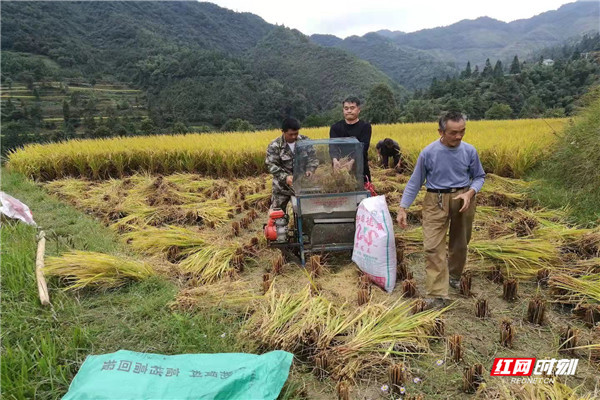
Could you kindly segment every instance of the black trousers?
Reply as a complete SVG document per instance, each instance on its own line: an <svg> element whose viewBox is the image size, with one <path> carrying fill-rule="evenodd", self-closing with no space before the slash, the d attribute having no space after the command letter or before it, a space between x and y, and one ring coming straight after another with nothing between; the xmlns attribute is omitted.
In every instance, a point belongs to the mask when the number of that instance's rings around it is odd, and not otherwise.
<svg viewBox="0 0 600 400"><path fill-rule="evenodd" d="M381 154L381 159L383 169L384 168L388 168L388 165L390 156ZM390 157L393 157L393 163L392 168L396 166L400 160L400 155L398 154Z"/></svg>

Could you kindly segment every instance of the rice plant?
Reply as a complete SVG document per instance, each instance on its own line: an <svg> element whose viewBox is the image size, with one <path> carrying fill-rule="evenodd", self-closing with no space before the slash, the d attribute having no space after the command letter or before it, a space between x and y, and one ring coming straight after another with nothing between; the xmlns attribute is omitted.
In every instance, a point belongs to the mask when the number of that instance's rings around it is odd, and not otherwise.
<svg viewBox="0 0 600 400"><path fill-rule="evenodd" d="M182 172L197 173L219 177L251 176L264 172L264 151L271 140L281 134L277 131L264 131L260 132L234 133L215 135L197 134L81 140L77 139L61 143L43 144L31 144L8 154L8 167L38 180L49 180L70 176L77 176L99 179L129 175L138 172L169 174ZM548 120L478 121L469 122L469 136L467 140L477 148L485 170L498 175L520 177L546 155L555 138L551 131L561 129L566 119ZM411 170L421 149L437 138L437 129L434 123L377 125L373 127L373 141L390 137L402 143L404 160ZM310 137L315 139L328 137L328 128L314 128L302 130ZM372 148L370 157L374 159L376 149Z"/></svg>
<svg viewBox="0 0 600 400"><path fill-rule="evenodd" d="M577 400L591 400L596 397L592 394L588 394L582 397L578 392L578 388L571 388L557 379L553 379L550 383L527 383L525 384L519 383L507 385L504 381L500 382L503 388L501 400L535 400L544 399Z"/></svg>
<svg viewBox="0 0 600 400"><path fill-rule="evenodd" d="M359 289L357 292L357 302L359 306L361 306L369 302L370 298L368 289Z"/></svg>
<svg viewBox="0 0 600 400"><path fill-rule="evenodd" d="M512 348L515 334L515 330L510 319L505 319L501 321L500 330L500 344L506 347Z"/></svg>
<svg viewBox="0 0 600 400"><path fill-rule="evenodd" d="M171 254L173 259L182 258L198 252L206 245L206 238L201 235L197 230L172 225L164 228L146 227L132 231L122 235L123 239L134 249L150 255Z"/></svg>
<svg viewBox="0 0 600 400"><path fill-rule="evenodd" d="M385 304L370 303L347 317L356 323L350 323L349 329L344 337L339 337L341 343L332 347L330 353L330 359L335 366L332 371L339 376L355 377L368 368L382 363L387 355L413 353L428 350L427 336L434 324L435 318L439 317L447 308L443 310L430 310L416 314L412 314L412 302L405 302L400 300L391 304ZM343 321L341 325L346 325ZM326 325L325 330L329 330Z"/></svg>
<svg viewBox="0 0 600 400"><path fill-rule="evenodd" d="M463 391L467 393L475 393L485 380L483 376L483 364L476 364L472 366L464 368L463 377Z"/></svg>
<svg viewBox="0 0 600 400"><path fill-rule="evenodd" d="M545 322L546 302L538 295L537 295L529 301L527 312L527 316L526 318L528 322L539 325L541 325Z"/></svg>
<svg viewBox="0 0 600 400"><path fill-rule="evenodd" d="M435 321L445 310L432 310L412 315L413 302L397 301L393 303L368 303L359 308L343 305L337 307L321 296L312 296L308 285L303 291L293 294L281 293L273 289L247 324L269 348L281 348L301 354L313 354L327 357L328 372L334 377L345 377L352 380L366 370L375 365L387 365L391 362L389 355L419 352L428 349L427 339Z"/></svg>
<svg viewBox="0 0 600 400"><path fill-rule="evenodd" d="M60 277L67 285L66 290L76 290L88 287L103 289L116 288L129 282L143 280L157 274L149 264L124 258L96 252L76 251L71 251L59 257L48 257L45 262L44 274Z"/></svg>
<svg viewBox="0 0 600 400"><path fill-rule="evenodd" d="M554 297L554 301L564 303L579 304L588 302L591 303L600 304L600 273L585 275L579 277L575 277L565 273L555 273L550 276L549 285L552 290Z"/></svg>
<svg viewBox="0 0 600 400"><path fill-rule="evenodd" d="M497 262L503 263L509 275L521 279L529 279L537 276L538 269L547 268L551 268L558 260L558 255L556 247L552 243L540 239L506 238L494 240L482 240L474 241L469 244L469 250L482 257Z"/></svg>
<svg viewBox="0 0 600 400"><path fill-rule="evenodd" d="M479 318L483 319L489 316L489 308L487 299L479 298L476 302L475 310L475 314L477 318Z"/></svg>
<svg viewBox="0 0 600 400"><path fill-rule="evenodd" d="M572 355L574 354L574 351L577 346L578 338L578 331L569 325L561 332L559 342L559 351L566 352Z"/></svg>
<svg viewBox="0 0 600 400"><path fill-rule="evenodd" d="M251 306L252 302L261 298L250 287L248 282L239 281L219 282L218 284L208 285L183 289L177 294L177 298L171 305L172 308L181 309L186 311L203 310L216 307L226 308L228 310L234 310L243 311Z"/></svg>
<svg viewBox="0 0 600 400"><path fill-rule="evenodd" d="M179 268L186 273L190 273L198 278L204 283L212 283L226 276L234 275L239 269L241 247L236 242L229 242L221 243L218 241L212 241L211 243L204 246L199 250L192 253L179 263Z"/></svg>
<svg viewBox="0 0 600 400"><path fill-rule="evenodd" d="M448 338L448 343L451 356L453 360L457 363L463 358L462 335L454 334Z"/></svg>

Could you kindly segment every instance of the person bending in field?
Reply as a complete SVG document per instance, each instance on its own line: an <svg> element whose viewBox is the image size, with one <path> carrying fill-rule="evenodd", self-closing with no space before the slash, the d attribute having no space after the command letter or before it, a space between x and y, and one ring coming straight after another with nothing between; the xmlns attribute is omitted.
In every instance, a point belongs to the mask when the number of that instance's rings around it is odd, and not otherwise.
<svg viewBox="0 0 600 400"><path fill-rule="evenodd" d="M390 138L385 138L377 143L376 148L378 154L380 159L381 164L384 169L389 167L389 157L393 157L393 168L399 171L401 166L400 147L398 143Z"/></svg>
<svg viewBox="0 0 600 400"><path fill-rule="evenodd" d="M282 135L271 142L268 147L265 160L269 173L273 175L271 205L271 209L280 208L285 212L291 197L294 193L292 185L293 183L293 162L296 155L296 141L307 140L310 138L299 134L300 124L295 118L286 118L282 124ZM312 146L307 146L305 151L309 153L304 157L307 161L305 176L310 177L318 166L318 160Z"/></svg>
<svg viewBox="0 0 600 400"><path fill-rule="evenodd" d="M466 263L467 253L467 246L470 240L473 220L475 213L475 194L483 187L485 174L476 149L471 145L462 141L466 130L466 117L459 112L449 112L440 117L438 122L440 138L423 149L419 156L413 173L403 193L397 216L397 221L402 229L407 227L407 218L406 209L412 204L424 182L427 190L422 207L422 222L426 260L426 300L428 307L441 307L448 298L449 285L458 290L460 278ZM448 256L446 252L446 235L449 227Z"/></svg>

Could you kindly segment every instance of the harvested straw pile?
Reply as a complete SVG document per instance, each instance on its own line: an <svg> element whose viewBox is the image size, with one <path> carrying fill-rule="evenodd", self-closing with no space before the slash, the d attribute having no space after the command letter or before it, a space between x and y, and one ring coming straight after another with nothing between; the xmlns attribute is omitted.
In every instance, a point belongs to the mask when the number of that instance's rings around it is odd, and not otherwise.
<svg viewBox="0 0 600 400"><path fill-rule="evenodd" d="M188 256L202 249L206 243L206 239L196 230L173 225L164 228L146 227L142 229L138 229L123 235L123 239L136 250L151 255L166 254L172 260Z"/></svg>
<svg viewBox="0 0 600 400"><path fill-rule="evenodd" d="M201 223L211 226L220 225L228 220L233 207L225 198L226 185L212 179L199 179L193 174L177 174L165 177L161 176L155 177L143 174L137 174L125 179L110 179L106 181L93 183L71 179L56 180L45 185L48 190L78 207L92 212L119 232L123 232L147 225L159 226L163 224ZM208 197L217 193L219 198L212 199Z"/></svg>
<svg viewBox="0 0 600 400"><path fill-rule="evenodd" d="M600 304L600 273L591 274L578 277L579 278L563 273L555 273L550 276L549 283L556 302L572 304L593 303Z"/></svg>
<svg viewBox="0 0 600 400"><path fill-rule="evenodd" d="M393 363L393 358L387 355L397 355L425 351L429 348L427 339L435 324L435 320L446 310L433 310L412 314L413 303L399 300L392 304L378 303L368 303L359 308L345 306L337 307L321 296L312 296L309 286L297 294L281 293L271 289L270 295L248 322L247 328L256 334L260 343L267 347L284 349L306 357L312 357L318 354L326 356L330 375L336 379L342 377L353 380L369 368L380 366L386 368Z"/></svg>
<svg viewBox="0 0 600 400"><path fill-rule="evenodd" d="M531 183L520 180L502 177L498 175L488 173L486 176L486 182L480 193L478 193L478 204L489 206L522 207L530 205L531 201L527 199L526 192Z"/></svg>
<svg viewBox="0 0 600 400"><path fill-rule="evenodd" d="M215 307L224 308L228 310L243 311L249 307L253 301L261 298L250 286L247 282L241 281L230 282L208 285L181 290L178 294L176 300L171 304L171 308L175 309L179 309L187 311L202 310Z"/></svg>
<svg viewBox="0 0 600 400"><path fill-rule="evenodd" d="M221 243L217 241L213 241L180 262L179 267L183 272L190 273L203 283L212 283L226 276L234 277L238 271L243 268L244 263L252 256L243 252L241 247L236 243L229 242Z"/></svg>
<svg viewBox="0 0 600 400"><path fill-rule="evenodd" d="M537 276L538 269L547 268L552 268L554 264L558 261L558 253L556 247L549 242L539 239L502 238L495 240L482 240L474 241L469 244L469 250L482 257L497 262L503 263L507 271L508 275L523 279L529 279Z"/></svg>
<svg viewBox="0 0 600 400"><path fill-rule="evenodd" d="M418 227L413 229L407 230L403 230L395 235L396 242L402 245L404 249L404 255L421 252L423 251L423 239L424 241L423 231L422 227Z"/></svg>
<svg viewBox="0 0 600 400"><path fill-rule="evenodd" d="M133 280L142 280L157 274L149 264L96 252L72 251L59 257L47 257L44 271L46 275L60 277L67 285L66 290L76 290L91 287L102 289L107 289L119 287Z"/></svg>

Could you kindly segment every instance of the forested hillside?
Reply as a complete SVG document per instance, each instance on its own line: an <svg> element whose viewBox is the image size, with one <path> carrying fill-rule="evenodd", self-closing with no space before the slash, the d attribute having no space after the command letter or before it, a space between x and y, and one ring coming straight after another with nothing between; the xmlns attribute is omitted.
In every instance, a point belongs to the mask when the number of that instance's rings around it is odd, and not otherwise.
<svg viewBox="0 0 600 400"><path fill-rule="evenodd" d="M396 82L409 89L421 88L430 83L433 78L457 75L458 71L453 62L446 62L429 54L424 51L400 46L392 40L375 33L370 33L362 37L352 36L343 40L331 35L312 35L311 40L324 46L342 49L352 53L361 58L368 61L385 73Z"/></svg>
<svg viewBox="0 0 600 400"><path fill-rule="evenodd" d="M574 44L544 49L538 52L539 57L536 61L530 60L521 62L516 55L510 64L504 65L500 59L493 62L487 59L482 70L478 67L472 68L469 62L459 76L442 80L434 79L427 90L415 92L412 100L404 106L403 118L407 121L417 121L434 120L441 110L454 109L461 109L473 119L496 119L558 117L573 115L578 100L591 86L600 82L600 34L585 37Z"/></svg>
<svg viewBox="0 0 600 400"><path fill-rule="evenodd" d="M589 27L589 14L598 4L570 4L531 19L508 24L480 19L411 34L386 31L343 40L330 35L305 36L302 32L269 24L251 13L237 13L209 3L185 2L4 2L2 9L2 152L28 142L53 141L75 138L144 135L149 134L248 130L277 127L283 117L291 115L300 119L305 127L327 125L341 118L339 102L350 93L367 100L362 117L376 123L435 120L441 111L459 107L473 119L489 119L572 115L577 99L598 79L599 35L589 35L571 44L540 50L526 58L519 55L530 45L525 45L507 61L489 45L488 35L479 35L477 29L495 32L507 40L518 31L529 40L542 31L538 45ZM435 38L443 36L465 56L473 45L490 59L478 66L473 59L457 67L450 59L433 56ZM561 21L570 21L569 27L550 26ZM544 58L553 58L554 65L542 64ZM410 93L397 82L405 82L414 92ZM416 46L406 48L400 41ZM462 36L451 36L460 30Z"/></svg>
<svg viewBox="0 0 600 400"><path fill-rule="evenodd" d="M39 108L42 120L54 115L56 104L51 112L36 101L44 97L52 86L82 86L90 88L97 84L129 85L143 94L147 120L143 130L141 118L135 129L140 133L176 130L230 130L275 127L286 114L303 119L311 114L330 109L349 94L365 97L370 89L377 84L387 84L398 95L404 92L391 79L370 64L340 50L321 48L299 32L269 24L253 14L234 12L209 3L177 2L4 2L2 9L2 68L3 100L9 100L28 117L28 110ZM71 104L69 98L64 98L69 103L70 113L80 118L69 124L70 114L57 128L63 138L74 128L77 135L83 135L86 128L81 125L85 112L81 104ZM19 123L31 135L45 129L43 123L29 123L4 115L2 121ZM87 113L97 118L106 117L104 107L94 107ZM9 86L22 88L25 92L8 94ZM118 99L110 107L117 109Z"/></svg>

